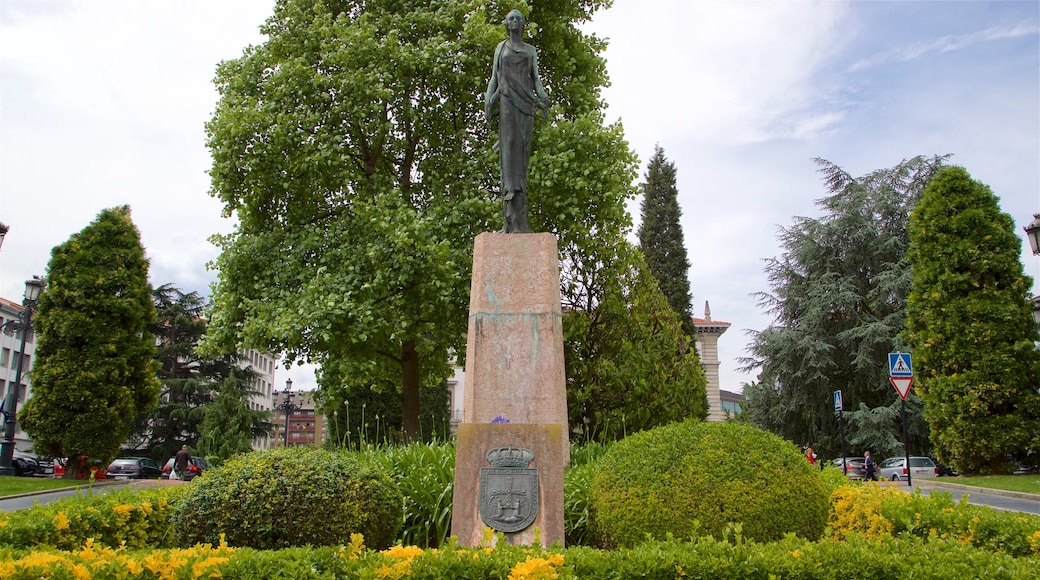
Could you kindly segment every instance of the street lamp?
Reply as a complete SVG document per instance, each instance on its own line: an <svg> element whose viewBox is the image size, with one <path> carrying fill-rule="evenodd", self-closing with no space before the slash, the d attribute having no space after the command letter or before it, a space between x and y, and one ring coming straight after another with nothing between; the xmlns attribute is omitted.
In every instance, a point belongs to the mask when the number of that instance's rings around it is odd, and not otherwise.
<svg viewBox="0 0 1040 580"><path fill-rule="evenodd" d="M4 427L3 439L0 443L0 476L17 474L12 465L15 443L14 439L17 426L17 405L19 397L27 337L31 330L31 323L32 311L45 285L44 281L37 277L25 282L25 292L23 302L24 308L18 319L9 321L2 326L4 332L21 331L21 344L16 366L15 381L8 389L3 405Z"/></svg>
<svg viewBox="0 0 1040 580"><path fill-rule="evenodd" d="M1024 227L1028 239L1031 247L1032 253L1035 255L1040 255L1040 214L1034 214L1034 221L1029 225Z"/></svg>
<svg viewBox="0 0 1040 580"><path fill-rule="evenodd" d="M4 239L9 230L9 226L0 221L0 246L1 248Z"/></svg>
<svg viewBox="0 0 1040 580"><path fill-rule="evenodd" d="M294 404L293 401L295 394L292 390L292 380L290 378L286 380L286 389L283 394L283 400L276 408L285 414L284 441L282 446L288 447L289 418L291 414L302 409L302 406ZM276 398L278 394L276 390L275 394Z"/></svg>

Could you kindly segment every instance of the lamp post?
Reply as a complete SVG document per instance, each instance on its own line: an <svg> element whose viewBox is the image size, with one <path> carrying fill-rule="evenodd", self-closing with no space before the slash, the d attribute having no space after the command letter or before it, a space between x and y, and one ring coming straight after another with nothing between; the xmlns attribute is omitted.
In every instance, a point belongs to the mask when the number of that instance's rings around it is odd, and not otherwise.
<svg viewBox="0 0 1040 580"><path fill-rule="evenodd" d="M0 246L1 248L4 239L10 228L2 222L0 222Z"/></svg>
<svg viewBox="0 0 1040 580"><path fill-rule="evenodd" d="M276 408L285 414L284 439L283 446L288 448L288 440L289 418L291 414L302 409L302 406L294 404L293 401L295 394L292 390L292 380L290 378L286 380L286 388L283 394L283 400ZM277 398L278 394L276 390L275 394Z"/></svg>
<svg viewBox="0 0 1040 580"><path fill-rule="evenodd" d="M21 338L14 383L8 389L3 405L4 427L3 439L0 443L0 476L17 474L12 465L15 443L14 439L17 427L17 406L19 398L27 338L31 331L32 311L45 285L44 281L38 277L25 281L24 309L17 320L11 320L3 325L3 332L21 331Z"/></svg>
<svg viewBox="0 0 1040 580"><path fill-rule="evenodd" d="M1034 214L1034 221L1024 228L1031 247L1032 253L1035 255L1040 255L1040 214Z"/></svg>
<svg viewBox="0 0 1040 580"><path fill-rule="evenodd" d="M1032 223L1024 227L1033 255L1040 255L1040 214L1034 214L1034 219ZM1034 319L1036 320L1038 326L1040 326L1040 296L1032 297Z"/></svg>

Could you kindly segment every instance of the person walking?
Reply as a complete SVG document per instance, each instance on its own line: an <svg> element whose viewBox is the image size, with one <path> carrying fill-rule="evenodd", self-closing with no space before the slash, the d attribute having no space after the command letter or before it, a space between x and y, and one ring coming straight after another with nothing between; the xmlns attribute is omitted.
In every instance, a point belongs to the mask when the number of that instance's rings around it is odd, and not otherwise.
<svg viewBox="0 0 1040 580"><path fill-rule="evenodd" d="M878 480L876 466L869 451L865 451L864 456L864 476L865 480L876 481Z"/></svg>
<svg viewBox="0 0 1040 580"><path fill-rule="evenodd" d="M187 469L191 459L191 456L186 445L182 445L182 448L175 454L174 469L178 479L185 480Z"/></svg>

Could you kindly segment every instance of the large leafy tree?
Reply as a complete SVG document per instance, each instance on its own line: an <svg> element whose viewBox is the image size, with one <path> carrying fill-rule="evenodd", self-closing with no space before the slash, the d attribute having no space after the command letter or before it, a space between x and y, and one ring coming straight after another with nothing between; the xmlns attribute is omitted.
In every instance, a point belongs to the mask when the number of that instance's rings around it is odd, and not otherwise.
<svg viewBox="0 0 1040 580"><path fill-rule="evenodd" d="M913 284L907 303L906 339L914 356L917 388L925 402L925 413L939 457L964 472L1001 471L1006 467L1008 457L1021 457L1035 444L1040 430L1040 393L1036 387L1040 371L1040 352L1035 347L1037 329L1028 298L1032 280L1025 275L1019 259L1021 241L1016 235L1012 218L999 210L998 200L989 187L973 179L962 167L948 167L939 172L925 191L910 220L909 262L913 265Z"/></svg>
<svg viewBox="0 0 1040 580"><path fill-rule="evenodd" d="M634 432L690 418L704 419L707 415L706 380L698 355L683 330L681 320L668 303L637 249L625 243L619 249L617 258L604 263L600 271L606 278L582 303L568 308L564 319L569 419L573 435L585 440L607 441L620 439Z"/></svg>
<svg viewBox="0 0 1040 580"><path fill-rule="evenodd" d="M47 269L48 289L41 297L35 325L39 338L32 375L33 395L20 414L23 428L34 440L34 449L41 454L56 457L89 456L104 465L114 457L129 434L133 417L155 406L159 391L154 339L146 329L156 316L148 280L148 262L128 205L103 210L91 224L54 249ZM80 462L71 460L65 477L77 478Z"/></svg>
<svg viewBox="0 0 1040 580"><path fill-rule="evenodd" d="M682 319L684 332L692 338L697 331L692 321L691 292L688 272L690 265L680 222L681 214L676 183L676 169L674 163L667 160L661 147L657 145L649 163L643 186L643 199L641 205L641 221L638 231L639 246L653 275L667 299L669 304Z"/></svg>
<svg viewBox="0 0 1040 580"><path fill-rule="evenodd" d="M221 97L208 128L213 192L239 220L235 232L215 239L223 252L215 263L219 275L205 348L209 353L246 346L286 353L288 362L318 362L324 398L339 389L399 384L405 436L419 433L419 387L439 384L449 375L449 352L463 354L473 239L478 232L499 229L497 163L480 101L486 87L494 46L505 36L499 20L516 5L482 0L400 0L354 1L281 0L263 29L269 40L219 67L216 80ZM620 237L627 223L623 202L630 197L634 160L622 138L620 126L604 126L599 91L606 81L601 42L580 32L575 25L603 4L594 0L573 0L518 7L528 13L533 44L540 48L543 79L554 102L549 121L536 123L530 178L532 228L557 233L565 260L592 269L601 241Z"/></svg>
<svg viewBox="0 0 1040 580"><path fill-rule="evenodd" d="M760 368L759 382L744 389L750 421L797 443L812 446L820 453L836 456L840 451L838 423L834 418L832 392L842 389L846 409L889 407L899 398L887 380L887 353L904 349L898 338L905 322L905 306L912 275L906 256L908 219L924 188L944 162L945 157L915 157L888 169L877 170L857 179L830 162L816 159L829 195L816 202L824 215L818 218L800 217L779 232L783 255L766 261L772 292L757 293L760 303L776 319L768 328L753 335L748 357L743 360L747 369ZM885 429L885 424L862 416L858 422L862 428ZM863 434L860 452L873 441L886 441L881 432L870 436ZM926 438L917 438L911 445L927 446ZM898 424L887 424L889 430L898 429Z"/></svg>

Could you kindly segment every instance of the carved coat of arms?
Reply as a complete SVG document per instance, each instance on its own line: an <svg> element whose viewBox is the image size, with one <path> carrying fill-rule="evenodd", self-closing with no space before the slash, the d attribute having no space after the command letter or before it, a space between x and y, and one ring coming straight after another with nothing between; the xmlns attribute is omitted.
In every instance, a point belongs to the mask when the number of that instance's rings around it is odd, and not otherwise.
<svg viewBox="0 0 1040 580"><path fill-rule="evenodd" d="M518 532L530 526L535 519L538 512L539 492L538 469L528 467L535 455L528 449L507 447L491 449L485 455L491 467L481 467L479 494L479 512L484 523L490 528L506 533Z"/></svg>

